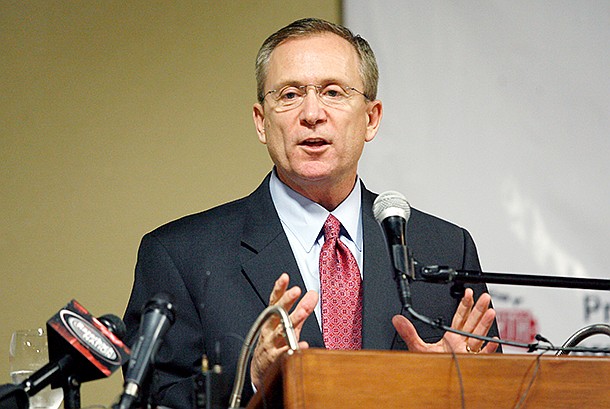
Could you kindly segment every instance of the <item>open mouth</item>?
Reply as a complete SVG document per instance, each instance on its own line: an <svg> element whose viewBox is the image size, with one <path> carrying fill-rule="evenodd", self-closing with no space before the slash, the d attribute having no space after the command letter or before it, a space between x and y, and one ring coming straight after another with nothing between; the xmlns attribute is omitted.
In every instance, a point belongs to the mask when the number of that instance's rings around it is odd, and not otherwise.
<svg viewBox="0 0 610 409"><path fill-rule="evenodd" d="M311 138L313 139L308 139L302 142L301 141L301 145L313 147L323 146L328 144L329 143L325 140L320 138Z"/></svg>

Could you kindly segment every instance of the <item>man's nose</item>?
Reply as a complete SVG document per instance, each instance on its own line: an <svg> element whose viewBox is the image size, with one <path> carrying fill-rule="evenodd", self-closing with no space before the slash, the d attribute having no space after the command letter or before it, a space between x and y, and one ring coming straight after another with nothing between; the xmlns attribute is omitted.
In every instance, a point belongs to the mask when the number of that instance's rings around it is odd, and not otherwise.
<svg viewBox="0 0 610 409"><path fill-rule="evenodd" d="M301 119L310 125L314 125L326 119L326 112L324 104L321 101L319 97L318 90L315 86L307 86L306 91L301 109Z"/></svg>

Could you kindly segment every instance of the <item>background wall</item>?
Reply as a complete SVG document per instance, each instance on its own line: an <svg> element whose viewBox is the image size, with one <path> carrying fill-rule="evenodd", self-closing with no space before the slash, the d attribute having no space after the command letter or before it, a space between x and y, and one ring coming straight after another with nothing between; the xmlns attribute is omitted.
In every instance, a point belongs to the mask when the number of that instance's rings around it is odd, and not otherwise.
<svg viewBox="0 0 610 409"><path fill-rule="evenodd" d="M255 102L254 57L265 36L299 17L314 16L340 22L340 0L243 1L89 1L0 1L0 213L0 383L8 382L8 345L12 330L41 326L73 297L95 315L123 313L130 292L137 249L141 236L162 223L244 195L254 189L271 167L264 146L258 143L251 118L251 106ZM108 379L85 384L82 390L83 405L112 404L123 382L119 373Z"/></svg>
<svg viewBox="0 0 610 409"><path fill-rule="evenodd" d="M384 119L377 139L368 146L359 171L370 188L379 192L389 189L402 191L412 205L467 227L476 241L484 270L535 274L608 279L610 231L610 139L608 133L610 123L610 2L602 0L431 0L427 1L345 0L344 23L370 40L380 64L380 98L384 103ZM490 285L502 337L530 343L538 332L559 346L581 327L599 322L610 323L610 291L587 291ZM589 345L610 347L608 336L587 339Z"/></svg>

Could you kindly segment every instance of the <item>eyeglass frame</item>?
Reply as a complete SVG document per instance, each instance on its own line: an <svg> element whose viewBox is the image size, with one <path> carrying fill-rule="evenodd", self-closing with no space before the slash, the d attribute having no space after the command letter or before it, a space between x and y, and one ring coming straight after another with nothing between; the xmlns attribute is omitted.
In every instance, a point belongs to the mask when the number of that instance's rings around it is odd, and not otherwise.
<svg viewBox="0 0 610 409"><path fill-rule="evenodd" d="M266 92L260 102L262 104L267 96L278 92L279 98L274 98L275 102L281 105L280 100L283 91L288 88L295 88L303 91L303 95L299 96L301 101L296 104L278 112L285 112L297 108L302 105L308 93L309 87L314 87L316 96L324 105L334 108L338 107L340 105L330 105L321 95L322 90L330 86L336 86L340 88L345 92L347 96L344 100L349 100L355 94L350 94L351 91L361 95L370 102L371 100L364 92L360 91L356 88L350 86L333 83L329 83L325 85L311 84L298 85L288 84L278 89L273 89Z"/></svg>

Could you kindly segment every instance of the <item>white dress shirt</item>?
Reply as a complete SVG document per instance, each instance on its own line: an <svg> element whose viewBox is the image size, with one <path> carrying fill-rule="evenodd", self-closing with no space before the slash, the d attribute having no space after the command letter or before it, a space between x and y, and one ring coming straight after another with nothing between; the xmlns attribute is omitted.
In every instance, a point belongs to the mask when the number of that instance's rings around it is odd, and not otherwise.
<svg viewBox="0 0 610 409"><path fill-rule="evenodd" d="M270 180L270 191L273 202L295 257L307 291L314 290L320 295L319 258L321 248L324 242L323 226L330 213L325 208L296 192L280 181L274 170ZM363 241L361 211L361 186L358 178L351 193L332 213L341 223L340 240L346 244L356 259L362 278L363 252ZM319 327L321 322L320 304L319 301L314 310Z"/></svg>

